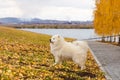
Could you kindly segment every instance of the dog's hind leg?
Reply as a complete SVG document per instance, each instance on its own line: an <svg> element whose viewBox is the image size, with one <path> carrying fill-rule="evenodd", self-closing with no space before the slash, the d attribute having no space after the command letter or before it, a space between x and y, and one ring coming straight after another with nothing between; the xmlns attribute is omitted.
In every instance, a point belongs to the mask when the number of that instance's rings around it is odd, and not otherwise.
<svg viewBox="0 0 120 80"><path fill-rule="evenodd" d="M74 58L73 61L77 64L78 64L81 69L82 70L86 68L85 65L85 60L82 59L78 57L79 58Z"/></svg>
<svg viewBox="0 0 120 80"><path fill-rule="evenodd" d="M81 66L81 70L84 70L86 67L87 66Z"/></svg>

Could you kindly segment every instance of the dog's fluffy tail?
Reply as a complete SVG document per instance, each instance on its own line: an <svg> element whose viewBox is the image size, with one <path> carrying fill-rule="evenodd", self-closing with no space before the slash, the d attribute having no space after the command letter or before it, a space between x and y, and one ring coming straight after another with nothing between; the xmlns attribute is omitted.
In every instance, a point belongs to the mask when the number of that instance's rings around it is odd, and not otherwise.
<svg viewBox="0 0 120 80"><path fill-rule="evenodd" d="M79 46L85 50L86 51L90 50L89 49L88 43L85 41L73 41L72 43L77 46Z"/></svg>

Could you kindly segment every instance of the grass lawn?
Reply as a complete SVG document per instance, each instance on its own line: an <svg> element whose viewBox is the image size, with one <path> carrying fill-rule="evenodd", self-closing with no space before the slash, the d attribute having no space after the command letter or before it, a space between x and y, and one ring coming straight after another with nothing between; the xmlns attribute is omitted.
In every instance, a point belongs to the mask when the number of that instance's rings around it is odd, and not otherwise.
<svg viewBox="0 0 120 80"><path fill-rule="evenodd" d="M104 75L104 74L99 68L89 51L86 63L86 69L81 71L79 67L78 69L78 65L74 64L74 63L69 61L67 62L63 62L63 64L62 65L58 65L51 67L50 67L54 62L54 58L50 52L49 42L50 36L48 35L34 33L20 30L18 30L11 28L4 27L0 26L0 80L105 80ZM72 39L68 39L66 40L70 40Z"/></svg>

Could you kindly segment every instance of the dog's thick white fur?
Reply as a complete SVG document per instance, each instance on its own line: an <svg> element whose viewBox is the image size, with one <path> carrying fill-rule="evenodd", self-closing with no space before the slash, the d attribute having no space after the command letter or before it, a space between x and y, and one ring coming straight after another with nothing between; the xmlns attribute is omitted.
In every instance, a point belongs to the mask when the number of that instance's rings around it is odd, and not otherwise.
<svg viewBox="0 0 120 80"><path fill-rule="evenodd" d="M85 49L83 50L87 53L89 49L89 47L86 41L73 41L72 43L76 45L77 46L82 47L80 48Z"/></svg>
<svg viewBox="0 0 120 80"><path fill-rule="evenodd" d="M55 61L54 65L57 65L55 64L60 63L64 60L72 60L81 67L81 70L85 69L85 64L87 55L88 47L86 42L78 41L74 41L73 43L69 42L66 42L62 36L58 35L54 35L50 40L51 43L50 44L51 52L54 56L55 57Z"/></svg>

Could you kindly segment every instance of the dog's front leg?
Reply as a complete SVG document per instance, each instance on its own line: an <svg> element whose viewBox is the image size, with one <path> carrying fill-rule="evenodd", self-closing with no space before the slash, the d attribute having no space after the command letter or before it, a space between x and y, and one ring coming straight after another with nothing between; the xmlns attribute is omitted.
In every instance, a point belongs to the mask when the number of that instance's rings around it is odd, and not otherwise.
<svg viewBox="0 0 120 80"><path fill-rule="evenodd" d="M55 63L52 65L54 66L59 63L61 62L59 57L57 56L55 56Z"/></svg>

